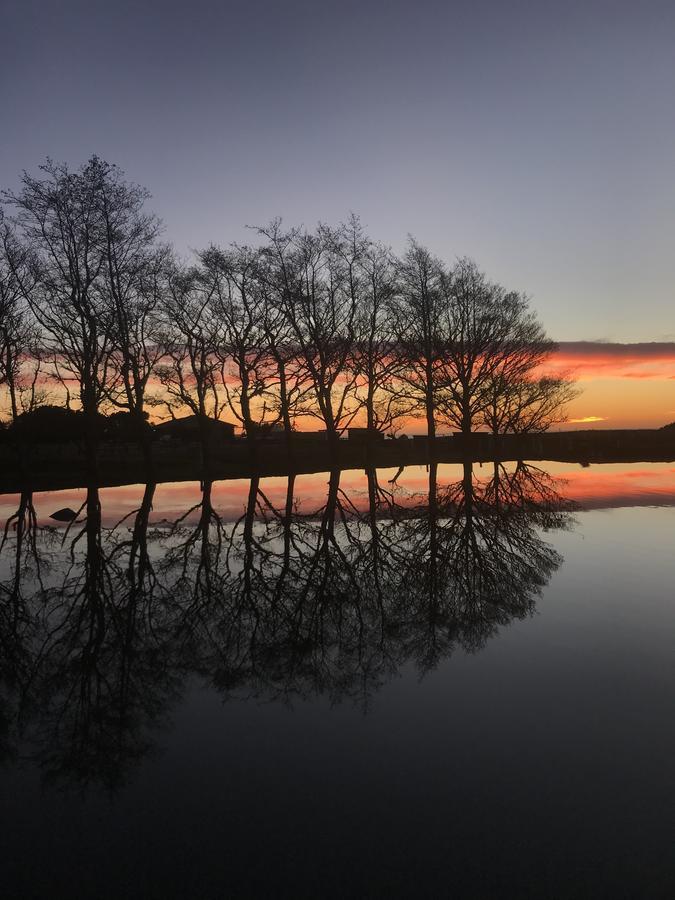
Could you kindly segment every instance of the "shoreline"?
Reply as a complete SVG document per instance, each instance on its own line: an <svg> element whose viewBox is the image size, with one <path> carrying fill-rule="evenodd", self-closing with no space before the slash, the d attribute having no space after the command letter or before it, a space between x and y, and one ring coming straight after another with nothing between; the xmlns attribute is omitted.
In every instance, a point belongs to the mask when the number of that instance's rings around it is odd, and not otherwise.
<svg viewBox="0 0 675 900"><path fill-rule="evenodd" d="M243 440L223 441L210 447L210 465L204 466L201 444L194 442L177 441L152 443L152 466L148 467L139 444L132 443L102 443L99 448L95 472L88 475L84 450L80 445L70 442L0 445L0 493L5 494L31 490L56 490L84 487L94 482L103 487L150 482L215 481L316 473L338 469L391 468L438 463L543 461L576 463L583 465L598 463L675 462L675 429L608 430L562 431L531 435L456 434L429 441L424 435L410 438L363 440L343 439L333 449L319 436L293 439L290 446L280 441L260 441L256 446L253 460L251 447Z"/></svg>

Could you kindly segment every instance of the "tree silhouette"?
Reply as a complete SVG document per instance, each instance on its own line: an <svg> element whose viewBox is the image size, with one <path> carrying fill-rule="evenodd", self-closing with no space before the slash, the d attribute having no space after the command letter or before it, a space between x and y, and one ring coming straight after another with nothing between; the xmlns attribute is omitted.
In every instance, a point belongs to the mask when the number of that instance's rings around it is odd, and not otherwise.
<svg viewBox="0 0 675 900"><path fill-rule="evenodd" d="M16 421L23 407L21 394L24 387L22 376L30 364L31 355L33 360L33 372L29 387L28 409L34 408L37 398L35 388L40 369L40 360L36 329L25 300L34 290L36 276L36 266L35 259L29 248L22 244L0 210L0 386L5 386L9 397L9 406L12 422Z"/></svg>
<svg viewBox="0 0 675 900"><path fill-rule="evenodd" d="M444 270L441 262L433 257L428 250L411 239L407 249L398 265L398 278L397 301L394 308L396 337L396 350L402 364L398 374L404 386L404 395L424 416L429 439L435 439L440 397L439 389L448 380L442 377L442 350L445 344L443 329L443 317L446 305L444 289Z"/></svg>
<svg viewBox="0 0 675 900"><path fill-rule="evenodd" d="M119 374L119 395L111 394L113 404L131 413L135 431L147 454L148 445L145 419L148 383L155 368L160 362L163 350L158 331L159 312L166 300L167 278L171 265L170 249L157 243L161 226L156 217L143 211L149 194L145 189L124 181L122 173L114 166L108 166L102 180L99 200L105 243L105 265L101 276L106 318L110 323L112 348L115 369Z"/></svg>
<svg viewBox="0 0 675 900"><path fill-rule="evenodd" d="M100 286L106 262L105 224L101 214L101 195L110 166L94 156L78 172L71 172L67 166L48 162L41 167L42 177L35 178L24 172L20 192L4 196L18 209L18 220L36 261L37 277L26 298L41 329L54 376L62 385L69 403L71 381L75 381L78 399L87 422L87 447L92 461L97 435L97 416L116 379L111 363L112 341L111 325Z"/></svg>

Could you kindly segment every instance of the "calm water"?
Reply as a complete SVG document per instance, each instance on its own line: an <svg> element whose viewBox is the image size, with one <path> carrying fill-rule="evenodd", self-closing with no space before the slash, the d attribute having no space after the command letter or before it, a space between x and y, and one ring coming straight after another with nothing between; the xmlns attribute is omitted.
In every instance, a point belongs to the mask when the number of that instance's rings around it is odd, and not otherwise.
<svg viewBox="0 0 675 900"><path fill-rule="evenodd" d="M675 474L674 465L648 464L634 466L473 468L408 469L392 484L395 470L204 485L176 484L0 497L0 522L10 521L0 556L0 793L3 815L1 892L7 897L267 897L672 898L675 892ZM48 517L64 506L81 513L70 527Z"/></svg>

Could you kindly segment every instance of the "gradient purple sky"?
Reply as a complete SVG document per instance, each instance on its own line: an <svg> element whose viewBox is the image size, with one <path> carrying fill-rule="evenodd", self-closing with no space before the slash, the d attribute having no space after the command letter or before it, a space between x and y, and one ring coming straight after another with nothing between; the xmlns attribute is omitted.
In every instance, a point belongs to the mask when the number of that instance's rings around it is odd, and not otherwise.
<svg viewBox="0 0 675 900"><path fill-rule="evenodd" d="M528 293L552 336L560 340L666 341L675 339L675 5L671 2L395 2L152 2L56 0L1 0L0 96L4 113L0 146L0 183L14 188L23 167L33 171L46 155L76 166L94 152L123 167L129 178L148 186L169 238L182 253L207 243L246 239L245 224L261 224L280 214L289 223L341 220L352 210L360 214L372 235L400 250L409 231L447 260L468 253L495 279Z"/></svg>

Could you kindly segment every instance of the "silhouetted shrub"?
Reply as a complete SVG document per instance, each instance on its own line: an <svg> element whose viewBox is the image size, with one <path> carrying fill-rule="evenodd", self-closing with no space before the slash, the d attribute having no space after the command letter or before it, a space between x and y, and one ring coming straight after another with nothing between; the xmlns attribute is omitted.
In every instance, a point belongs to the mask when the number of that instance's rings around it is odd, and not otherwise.
<svg viewBox="0 0 675 900"><path fill-rule="evenodd" d="M32 411L21 414L8 430L12 438L40 442L53 442L76 441L85 440L87 423L84 414L80 411L76 411L52 405L45 405ZM102 434L105 417L99 414L97 422L97 431Z"/></svg>
<svg viewBox="0 0 675 900"><path fill-rule="evenodd" d="M148 414L144 412L142 425L135 415L126 411L119 411L103 419L103 435L105 439L116 441L131 441L136 440L144 435L150 437L152 434L152 427L148 421Z"/></svg>

